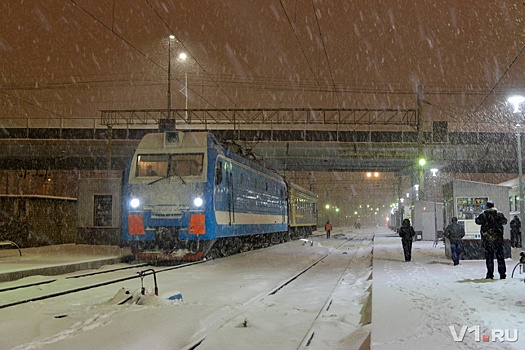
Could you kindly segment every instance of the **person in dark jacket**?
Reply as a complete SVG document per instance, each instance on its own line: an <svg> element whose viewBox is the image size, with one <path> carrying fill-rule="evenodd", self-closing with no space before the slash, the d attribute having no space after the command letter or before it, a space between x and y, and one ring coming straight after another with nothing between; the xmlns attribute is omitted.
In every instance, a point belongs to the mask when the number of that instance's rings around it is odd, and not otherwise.
<svg viewBox="0 0 525 350"><path fill-rule="evenodd" d="M413 228L410 223L410 219L404 219L401 226L398 230L398 233L402 240L402 245L404 253L405 261L407 262L411 261L411 253L413 237L415 236L415 232Z"/></svg>
<svg viewBox="0 0 525 350"><path fill-rule="evenodd" d="M449 239L450 243L451 253L454 266L457 266L459 263L460 255L462 248L462 239L465 235L465 231L463 226L458 224L458 220L457 217L452 217L451 222L445 229L444 236Z"/></svg>
<svg viewBox="0 0 525 350"><path fill-rule="evenodd" d="M504 258L503 241L503 225L507 225L507 218L494 207L494 203L491 201L487 201L485 210L475 219L475 223L481 226L480 231L482 239L482 245L485 250L485 254L487 273L485 279L494 279L494 255L495 253L498 265L498 271L501 280L506 278L506 266Z"/></svg>
<svg viewBox="0 0 525 350"><path fill-rule="evenodd" d="M512 219L510 223L511 235L511 246L514 247L520 247L522 246L521 239L521 222L518 216L516 215L515 215L513 221Z"/></svg>

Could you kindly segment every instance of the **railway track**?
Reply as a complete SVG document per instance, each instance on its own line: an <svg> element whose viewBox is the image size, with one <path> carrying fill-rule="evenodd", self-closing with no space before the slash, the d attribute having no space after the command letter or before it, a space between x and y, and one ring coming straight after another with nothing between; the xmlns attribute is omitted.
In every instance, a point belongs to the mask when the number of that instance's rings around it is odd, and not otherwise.
<svg viewBox="0 0 525 350"><path fill-rule="evenodd" d="M0 309L7 308L35 301L43 300L80 292L113 284L133 279L137 279L152 274L156 274L171 270L183 268L197 264L204 263L207 261L198 261L194 262L173 266L153 269L149 264L140 264L102 271L81 274L60 278L51 279L34 283L20 284L0 289L0 297L4 302L0 305ZM49 286L53 286L54 291L47 293L42 291L40 287L44 285ZM142 269L131 275L116 277L130 270L137 270ZM83 282L77 283L67 283L68 280L80 280ZM21 298L18 296L23 289L25 297ZM88 282L93 280L96 276L98 282ZM146 272L141 272L145 267L149 267ZM101 281L99 276L106 277Z"/></svg>
<svg viewBox="0 0 525 350"><path fill-rule="evenodd" d="M284 329L294 322L287 322L286 313L293 313L293 309L304 307L309 309L308 315L317 315L313 318L302 321L300 333L305 335L300 339L290 339L290 348L307 348L315 339L318 329L322 329L323 318L330 310L334 301L334 293L348 274L362 248L371 245L373 237L367 237L363 239L351 239L342 243L334 249L294 275L271 289L239 307L225 314L215 316L219 321L215 322L214 326L203 330L189 343L183 349L190 350L198 349L202 346L208 348L206 343L208 339L224 337L224 333L230 332L233 327L251 327L252 320L257 320L263 310L267 319L269 312L274 312L272 322L281 324ZM338 270L338 274L334 274L321 285L315 285L310 281L319 281L319 275L325 272L328 264ZM275 347L265 339L253 339L254 343L267 344L269 348ZM345 262L341 264L341 259L335 256L347 253L351 258L344 258ZM312 303L312 293L323 296ZM282 343L276 347L287 348ZM309 293L303 293L306 289ZM312 308L316 309L312 313Z"/></svg>

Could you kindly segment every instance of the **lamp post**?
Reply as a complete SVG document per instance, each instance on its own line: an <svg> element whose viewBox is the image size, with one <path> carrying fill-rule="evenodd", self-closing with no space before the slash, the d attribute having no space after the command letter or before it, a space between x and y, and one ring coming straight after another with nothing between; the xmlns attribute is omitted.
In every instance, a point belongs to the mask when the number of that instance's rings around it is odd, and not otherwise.
<svg viewBox="0 0 525 350"><path fill-rule="evenodd" d="M424 176L424 169L426 164L426 160L424 157L420 157L418 161L419 169L419 181L418 196L417 200L425 200L427 199L425 195Z"/></svg>
<svg viewBox="0 0 525 350"><path fill-rule="evenodd" d="M523 226L524 214L523 182L522 163L522 158L521 135L521 112L520 107L521 103L525 102L525 97L517 95L515 96L509 97L507 101L512 104L513 108L513 112L515 116L516 120L516 130L517 150L518 166L519 188L519 198L520 220Z"/></svg>
<svg viewBox="0 0 525 350"><path fill-rule="evenodd" d="M433 180L434 203L434 215L435 233L435 237L434 246L436 246L438 241L438 237L437 220L437 210L436 191L436 180L438 169L434 168L430 169L430 170L432 174Z"/></svg>
<svg viewBox="0 0 525 350"><path fill-rule="evenodd" d="M186 65L184 65L185 71L185 85L184 89L185 101L185 112L186 122L188 122L188 86L187 73L187 69ZM187 58L187 54L183 52L182 51L179 55L179 60L184 63Z"/></svg>
<svg viewBox="0 0 525 350"><path fill-rule="evenodd" d="M168 100L167 109L167 117L169 121L171 118L171 42L175 39L175 35L169 35L168 42L168 77L167 98L167 102ZM174 122L174 127L175 125L175 120Z"/></svg>
<svg viewBox="0 0 525 350"><path fill-rule="evenodd" d="M404 219L404 199L402 196L399 200L400 204L399 205L399 219L398 226L401 226L402 222Z"/></svg>

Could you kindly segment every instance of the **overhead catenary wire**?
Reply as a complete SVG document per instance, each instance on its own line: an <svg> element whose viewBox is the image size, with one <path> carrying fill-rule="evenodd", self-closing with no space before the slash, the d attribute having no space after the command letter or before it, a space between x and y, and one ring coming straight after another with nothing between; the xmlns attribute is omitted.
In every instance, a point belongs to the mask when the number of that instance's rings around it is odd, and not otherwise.
<svg viewBox="0 0 525 350"><path fill-rule="evenodd" d="M328 66L328 71L329 69L331 83L335 92L336 88L334 76L333 71L331 67L330 60L327 53L323 35L320 26L319 22L318 11L315 6L314 1L315 0L311 0L312 5L316 22L318 32L319 36L322 46L323 53ZM334 95L337 101L338 99L338 95Z"/></svg>
<svg viewBox="0 0 525 350"><path fill-rule="evenodd" d="M523 45L513 60L491 89L489 92L476 108L472 114L474 114L478 112L481 107L488 98L494 91L499 84L506 75L517 60L525 49L525 45Z"/></svg>
<svg viewBox="0 0 525 350"><path fill-rule="evenodd" d="M318 78L313 69L307 54L306 53L299 39L296 26L292 23L284 5L282 0L279 0L281 7L294 35L295 39L308 66L313 78L315 79L317 85L318 84L319 84Z"/></svg>

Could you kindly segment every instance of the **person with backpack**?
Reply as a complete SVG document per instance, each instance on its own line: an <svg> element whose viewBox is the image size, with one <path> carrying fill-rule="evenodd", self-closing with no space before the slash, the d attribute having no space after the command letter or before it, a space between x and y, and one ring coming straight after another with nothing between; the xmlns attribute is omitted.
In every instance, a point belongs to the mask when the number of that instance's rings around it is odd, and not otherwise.
<svg viewBox="0 0 525 350"><path fill-rule="evenodd" d="M486 266L487 270L486 279L494 279L494 253L496 256L500 278L501 279L506 279L506 266L504 258L503 241L503 225L507 225L507 218L494 207L494 202L489 200L486 204L486 209L475 219L475 223L481 226L480 230L482 241L482 245L485 251Z"/></svg>
<svg viewBox="0 0 525 350"><path fill-rule="evenodd" d="M452 217L451 222L444 230L444 236L449 239L452 258L454 266L460 265L459 264L460 255L462 247L462 239L465 235L465 231L463 226L459 225L457 217Z"/></svg>
<svg viewBox="0 0 525 350"><path fill-rule="evenodd" d="M402 240L402 245L405 259L405 263L411 261L411 256L412 242L415 235L415 231L411 225L409 219L403 219L401 226L398 230L398 233Z"/></svg>

